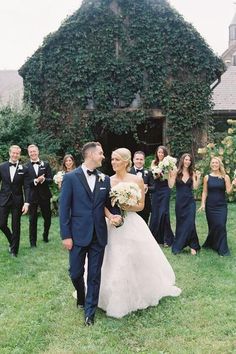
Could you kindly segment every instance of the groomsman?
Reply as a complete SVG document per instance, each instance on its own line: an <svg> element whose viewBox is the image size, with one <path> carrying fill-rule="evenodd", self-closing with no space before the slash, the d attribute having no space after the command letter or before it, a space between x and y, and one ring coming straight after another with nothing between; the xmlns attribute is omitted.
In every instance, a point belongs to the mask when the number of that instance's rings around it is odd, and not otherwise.
<svg viewBox="0 0 236 354"><path fill-rule="evenodd" d="M9 161L5 162L0 165L0 179L1 183L0 198L0 229L5 235L9 243L9 251L12 257L17 257L20 240L20 223L21 215L27 213L29 205L29 184L27 168L21 165L19 161L20 160L21 148L16 145L12 145L9 150L9 154L10 158ZM8 217L11 212L12 220L11 231L8 225ZM24 196L22 195L24 190Z"/></svg>
<svg viewBox="0 0 236 354"><path fill-rule="evenodd" d="M134 154L133 158L133 162L134 166L131 168L130 173L139 176L144 179L145 193L145 204L144 208L141 212L137 212L145 221L148 225L148 222L151 210L151 204L150 191L151 193L154 187L154 183L152 173L146 169L144 169L145 159L145 153L142 151L136 151Z"/></svg>
<svg viewBox="0 0 236 354"><path fill-rule="evenodd" d="M30 189L30 194L29 201L30 199L29 218L29 234L30 244L32 248L37 246L37 230L38 210L38 206L40 208L44 222L43 241L48 242L49 231L51 223L51 212L50 199L52 196L49 186L53 182L52 172L49 163L39 159L39 148L33 144L28 146L28 153L30 160L26 165L28 169L29 173Z"/></svg>

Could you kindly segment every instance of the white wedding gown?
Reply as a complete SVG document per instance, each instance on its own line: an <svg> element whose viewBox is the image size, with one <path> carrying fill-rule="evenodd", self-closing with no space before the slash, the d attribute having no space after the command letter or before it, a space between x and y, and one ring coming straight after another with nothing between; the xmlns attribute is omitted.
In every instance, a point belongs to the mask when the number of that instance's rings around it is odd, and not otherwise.
<svg viewBox="0 0 236 354"><path fill-rule="evenodd" d="M178 296L182 291L175 286L175 275L171 266L142 218L134 212L129 212L124 220L124 224L118 228L108 225L108 243L106 247L102 269L102 275L98 307L106 311L107 315L116 318L120 318L126 315L130 312L156 305L162 297L169 296Z"/></svg>

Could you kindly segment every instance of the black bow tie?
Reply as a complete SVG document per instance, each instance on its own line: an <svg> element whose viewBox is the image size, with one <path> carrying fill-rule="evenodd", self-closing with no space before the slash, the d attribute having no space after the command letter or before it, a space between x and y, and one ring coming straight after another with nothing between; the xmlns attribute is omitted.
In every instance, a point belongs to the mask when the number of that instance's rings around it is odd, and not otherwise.
<svg viewBox="0 0 236 354"><path fill-rule="evenodd" d="M12 166L16 167L17 165L17 163L15 163L9 162L9 166L11 167Z"/></svg>
<svg viewBox="0 0 236 354"><path fill-rule="evenodd" d="M90 171L92 170L87 170L87 173L90 177L92 174L96 176L97 174L96 168L95 170Z"/></svg>
<svg viewBox="0 0 236 354"><path fill-rule="evenodd" d="M32 165L36 165L34 164L40 165L40 161L34 162L35 161L31 161Z"/></svg>
<svg viewBox="0 0 236 354"><path fill-rule="evenodd" d="M136 173L141 172L139 173L143 173L143 169L136 169Z"/></svg>

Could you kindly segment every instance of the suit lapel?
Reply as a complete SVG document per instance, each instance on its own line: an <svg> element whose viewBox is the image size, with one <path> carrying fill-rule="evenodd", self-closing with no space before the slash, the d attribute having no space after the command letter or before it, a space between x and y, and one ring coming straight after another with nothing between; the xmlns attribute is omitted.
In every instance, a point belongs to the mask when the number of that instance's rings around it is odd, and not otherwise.
<svg viewBox="0 0 236 354"><path fill-rule="evenodd" d="M6 169L6 173L7 179L9 179L12 184L11 179L10 172L10 168L9 163L7 163L5 169Z"/></svg>
<svg viewBox="0 0 236 354"><path fill-rule="evenodd" d="M97 198L99 194L100 188L101 183L99 181L99 177L97 174L96 179L96 181L94 189L94 205L95 205Z"/></svg>
<svg viewBox="0 0 236 354"><path fill-rule="evenodd" d="M79 167L76 172L76 174L80 181L84 187L88 194L91 199L93 198L93 194L88 184L85 176L83 171L81 167ZM96 188L96 183L95 186Z"/></svg>

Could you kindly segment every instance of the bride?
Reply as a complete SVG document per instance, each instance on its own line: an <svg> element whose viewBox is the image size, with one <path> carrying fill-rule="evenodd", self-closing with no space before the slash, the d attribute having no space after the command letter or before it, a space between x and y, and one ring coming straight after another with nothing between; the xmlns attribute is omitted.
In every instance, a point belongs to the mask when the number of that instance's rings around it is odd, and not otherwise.
<svg viewBox="0 0 236 354"><path fill-rule="evenodd" d="M175 275L171 266L154 238L145 222L136 212L143 209L145 196L144 191L144 186L142 178L128 173L131 166L131 154L129 150L125 148L119 148L112 153L111 164L115 173L111 178L111 186L113 187L120 183L133 183L137 184L141 191L142 196L140 202L134 206L122 205L122 209L127 212L123 225L117 228L113 225L108 225L108 243L106 247L102 270L102 274L99 301L98 306L106 312L108 316L120 318L126 315L130 312L156 305L162 297L169 296L178 296L182 291L175 286ZM109 211L106 209L106 215L109 219Z"/></svg>

